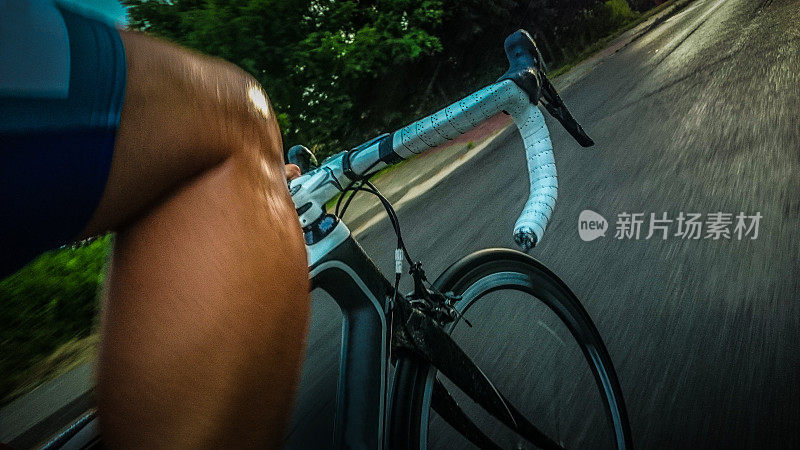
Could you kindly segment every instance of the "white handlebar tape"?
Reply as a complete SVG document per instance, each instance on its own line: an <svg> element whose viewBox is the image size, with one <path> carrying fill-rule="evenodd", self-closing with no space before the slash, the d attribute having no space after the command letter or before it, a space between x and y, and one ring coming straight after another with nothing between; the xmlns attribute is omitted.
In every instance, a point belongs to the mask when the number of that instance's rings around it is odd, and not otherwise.
<svg viewBox="0 0 800 450"><path fill-rule="evenodd" d="M525 252L541 240L555 206L558 184L552 144L548 130L541 112L537 107L529 103L519 111L511 113L522 137L526 152L527 165L529 171L530 195L514 227L514 240Z"/></svg>
<svg viewBox="0 0 800 450"><path fill-rule="evenodd" d="M530 195L514 228L514 239L521 248L527 251L540 241L552 213L557 195L557 176L549 133L542 114L536 106L531 103L526 93L511 80L505 80L482 89L455 103L394 133L392 145L394 153L405 159L447 142L472 129L490 117L502 111L509 112L522 136L525 148L530 180Z"/></svg>
<svg viewBox="0 0 800 450"><path fill-rule="evenodd" d="M423 152L433 147L440 145L461 135L474 128L490 117L506 109L510 100L516 100L521 94L527 103L527 95L510 80L506 80L486 87L451 105L429 116L419 120L395 132L393 138L393 151L404 159Z"/></svg>

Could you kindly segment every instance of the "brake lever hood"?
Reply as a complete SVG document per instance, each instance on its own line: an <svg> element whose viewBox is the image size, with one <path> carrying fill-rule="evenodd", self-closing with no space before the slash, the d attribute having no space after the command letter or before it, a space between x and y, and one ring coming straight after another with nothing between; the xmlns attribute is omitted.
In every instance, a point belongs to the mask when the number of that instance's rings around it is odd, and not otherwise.
<svg viewBox="0 0 800 450"><path fill-rule="evenodd" d="M527 31L520 29L510 35L505 41L504 46L509 65L508 71L500 77L498 81L510 79L527 93L531 102L537 104L543 99L542 104L549 113L560 122L563 126L581 146L586 147L594 146L594 142L572 116L556 90L544 74L542 56L533 39Z"/></svg>

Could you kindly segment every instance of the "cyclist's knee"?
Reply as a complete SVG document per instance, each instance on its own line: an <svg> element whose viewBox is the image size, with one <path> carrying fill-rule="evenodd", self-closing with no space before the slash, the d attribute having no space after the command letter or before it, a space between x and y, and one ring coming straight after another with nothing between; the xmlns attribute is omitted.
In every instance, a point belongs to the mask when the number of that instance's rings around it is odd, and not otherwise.
<svg viewBox="0 0 800 450"><path fill-rule="evenodd" d="M283 169L283 154L281 137L274 110L265 91L254 77L235 66L226 64L226 70L231 71L226 77L233 89L228 104L222 104L223 112L226 116L221 122L228 124L223 131L226 135L228 148L232 155L243 154L248 157L254 157L272 168Z"/></svg>
<svg viewBox="0 0 800 450"><path fill-rule="evenodd" d="M233 155L256 151L269 164L282 164L282 145L276 118L266 95L256 79L235 65L222 60L195 53L137 33L123 31L122 35L128 55L129 93L123 114L127 108L138 124L132 131L133 139L139 140L144 131L152 135L153 128L168 129L163 132L179 143L175 147L190 151L189 158L210 167Z"/></svg>
<svg viewBox="0 0 800 450"><path fill-rule="evenodd" d="M176 191L199 175L209 171L231 158L238 160L235 175L267 180L268 187L285 190L281 137L274 114L258 82L246 72L227 62L195 53L188 50L136 32L121 31L127 62L126 92L109 175L105 190L94 216L81 236L89 236L107 230L116 230L140 216L155 202Z"/></svg>

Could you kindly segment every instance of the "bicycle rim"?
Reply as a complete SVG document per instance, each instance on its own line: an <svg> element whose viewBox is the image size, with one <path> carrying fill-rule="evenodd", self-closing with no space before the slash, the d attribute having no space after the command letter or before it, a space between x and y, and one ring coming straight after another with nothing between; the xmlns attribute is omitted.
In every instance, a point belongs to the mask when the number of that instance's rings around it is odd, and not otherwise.
<svg viewBox="0 0 800 450"><path fill-rule="evenodd" d="M467 316L472 308L484 302L491 302L490 297L498 293L514 292L524 296L527 302L536 301L551 311L551 315L564 325L566 340L571 340L588 376L587 386L599 397L597 409L602 411L600 421L607 430L608 442L617 448L632 448L629 425L621 390L609 355L591 319L576 297L561 280L540 263L523 253L504 249L484 250L467 257L450 267L433 285L443 292L451 291L463 297L455 306ZM399 358L395 378L391 436L394 448L427 448L433 431L429 430L434 414L431 409L433 383L437 378L437 371L429 365L413 357ZM515 407L521 407L518 400L500 387ZM451 333L460 326L458 321L448 325L447 331ZM537 417L527 417L538 426ZM486 432L482 423L477 422L481 430ZM559 436L550 436L559 442ZM587 446L586 442L574 445ZM476 360L479 366L486 367Z"/></svg>

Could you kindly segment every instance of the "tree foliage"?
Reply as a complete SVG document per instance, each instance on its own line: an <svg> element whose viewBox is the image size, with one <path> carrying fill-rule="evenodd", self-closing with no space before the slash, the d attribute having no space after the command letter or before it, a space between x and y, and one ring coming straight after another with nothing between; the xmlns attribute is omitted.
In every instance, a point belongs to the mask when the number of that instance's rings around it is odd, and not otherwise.
<svg viewBox="0 0 800 450"><path fill-rule="evenodd" d="M269 93L277 111L286 146L302 143L316 149L322 155L353 146L377 133L394 128L498 77L504 70L505 62L502 45L505 36L521 26L533 32L550 64L567 60L593 41L632 17L626 0L611 0L604 3L594 0L127 0L132 27L178 42L185 46L229 60L254 75Z"/></svg>
<svg viewBox="0 0 800 450"><path fill-rule="evenodd" d="M203 52L218 56L235 63L255 76L268 92L278 112L287 143L301 141L316 147L336 148L352 141L359 130L364 130L364 118L370 115L370 96L380 94L378 87L395 69L425 56L441 51L440 41L432 32L441 21L442 5L438 0L378 0L369 2L318 0L219 0L204 2L193 0L132 0L128 3L133 27L162 36Z"/></svg>

